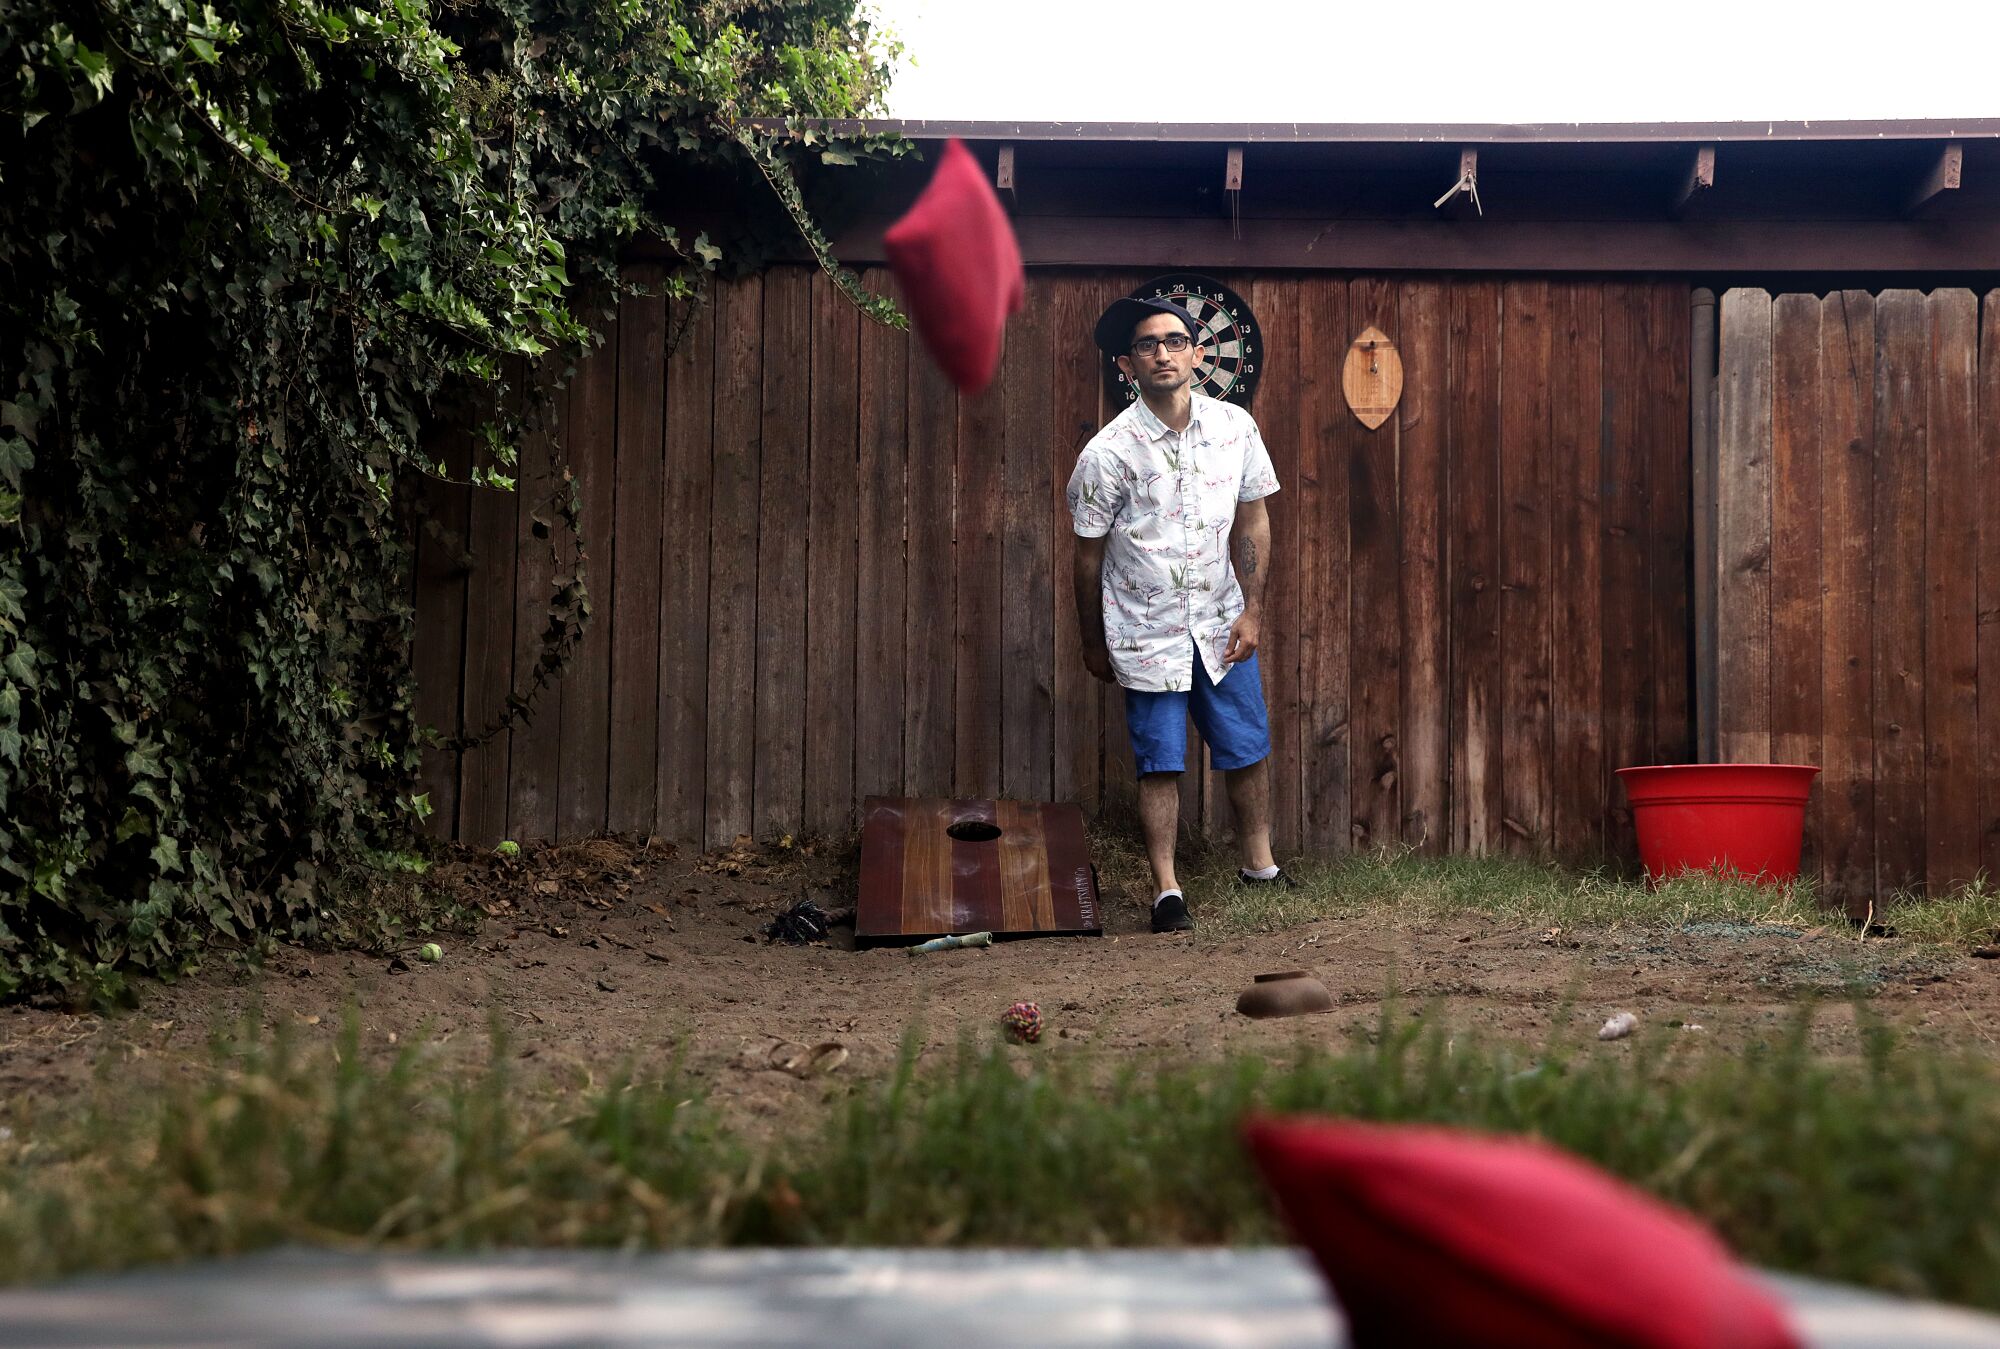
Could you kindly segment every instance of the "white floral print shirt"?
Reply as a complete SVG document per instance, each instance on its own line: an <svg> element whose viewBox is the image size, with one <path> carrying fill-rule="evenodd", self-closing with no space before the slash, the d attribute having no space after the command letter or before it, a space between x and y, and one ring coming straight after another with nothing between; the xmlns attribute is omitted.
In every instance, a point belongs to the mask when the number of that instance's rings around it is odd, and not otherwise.
<svg viewBox="0 0 2000 1349"><path fill-rule="evenodd" d="M1137 399L1085 445L1070 480L1066 497L1077 536L1108 537L1102 574L1104 623L1113 668L1122 687L1140 691L1188 690L1192 685L1192 652L1198 648L1211 681L1219 684L1232 668L1224 663L1231 627L1244 609L1244 597L1230 561L1229 540L1238 504L1271 495L1280 489L1269 455L1251 414L1239 407L1195 393L1189 425L1182 433L1172 431Z"/></svg>

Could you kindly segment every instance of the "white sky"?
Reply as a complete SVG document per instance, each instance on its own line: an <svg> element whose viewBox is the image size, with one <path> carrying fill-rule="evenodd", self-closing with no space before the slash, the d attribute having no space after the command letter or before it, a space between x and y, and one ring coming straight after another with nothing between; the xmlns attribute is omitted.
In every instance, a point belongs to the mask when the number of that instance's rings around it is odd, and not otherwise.
<svg viewBox="0 0 2000 1349"><path fill-rule="evenodd" d="M2000 117L2000 1L1949 0L1466 0L1010 0L871 0L911 51L889 94L892 117L933 119L1242 122L1530 122L1890 119Z"/></svg>

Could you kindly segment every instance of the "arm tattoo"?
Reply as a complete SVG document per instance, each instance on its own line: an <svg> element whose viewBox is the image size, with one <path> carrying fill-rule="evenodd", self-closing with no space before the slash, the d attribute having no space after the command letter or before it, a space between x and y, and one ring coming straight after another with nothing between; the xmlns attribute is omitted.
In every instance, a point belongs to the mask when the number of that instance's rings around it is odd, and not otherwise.
<svg viewBox="0 0 2000 1349"><path fill-rule="evenodd" d="M1244 542L1243 569L1246 576L1256 576L1258 565L1258 555L1255 541L1247 538Z"/></svg>

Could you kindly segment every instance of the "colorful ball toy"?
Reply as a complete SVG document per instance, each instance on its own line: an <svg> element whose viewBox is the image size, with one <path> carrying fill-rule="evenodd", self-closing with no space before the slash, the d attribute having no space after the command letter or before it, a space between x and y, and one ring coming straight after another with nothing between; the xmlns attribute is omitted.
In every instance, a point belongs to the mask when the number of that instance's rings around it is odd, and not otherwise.
<svg viewBox="0 0 2000 1349"><path fill-rule="evenodd" d="M1034 1043L1039 1040L1043 1026L1042 1016L1036 1003L1031 1001L1021 1001L1010 1006L1001 1019L1002 1028L1008 1039L1020 1043Z"/></svg>

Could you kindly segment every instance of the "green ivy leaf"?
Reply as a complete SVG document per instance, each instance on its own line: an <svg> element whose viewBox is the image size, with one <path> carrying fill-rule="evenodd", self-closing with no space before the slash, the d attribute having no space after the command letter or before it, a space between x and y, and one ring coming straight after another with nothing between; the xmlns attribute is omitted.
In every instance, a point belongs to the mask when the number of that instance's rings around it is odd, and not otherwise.
<svg viewBox="0 0 2000 1349"><path fill-rule="evenodd" d="M35 457L27 441L19 436L0 436L0 480L4 480L8 487L19 490L23 475L34 466Z"/></svg>
<svg viewBox="0 0 2000 1349"><path fill-rule="evenodd" d="M182 861L179 843L175 838L164 834L159 836L150 853L151 859L162 873L171 874L179 872L182 866Z"/></svg>
<svg viewBox="0 0 2000 1349"><path fill-rule="evenodd" d="M167 773L156 745L149 744L136 747L128 751L124 758L125 769L133 778L165 778Z"/></svg>

